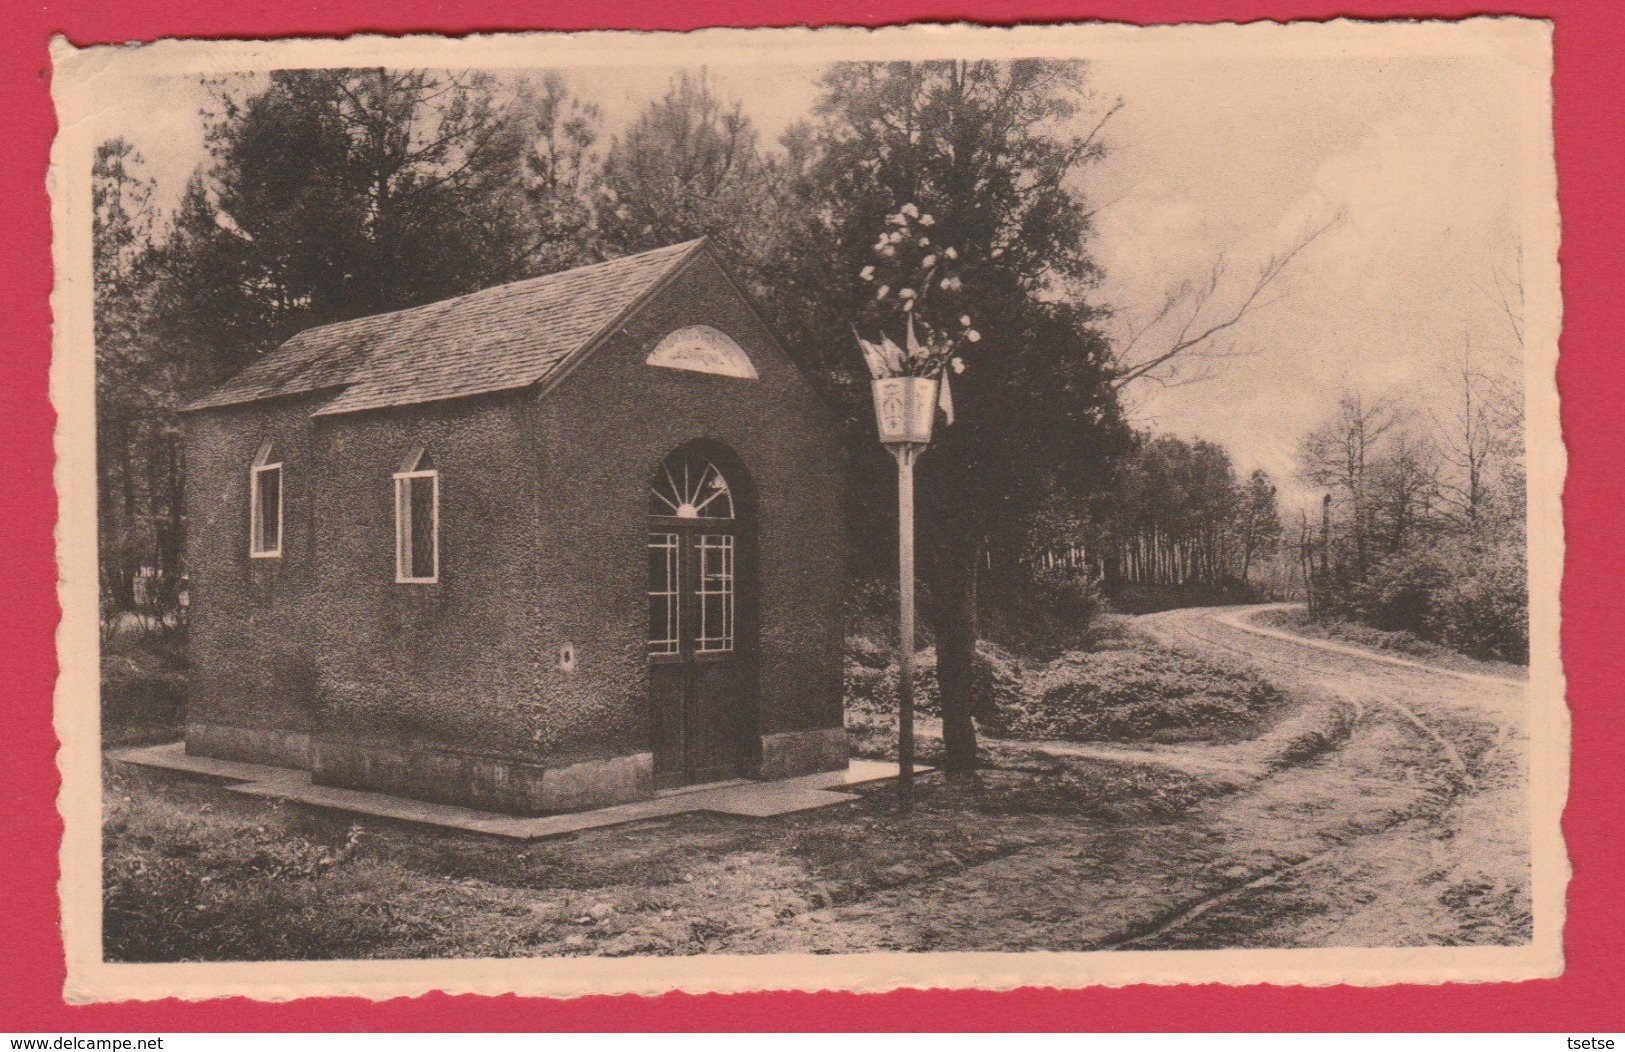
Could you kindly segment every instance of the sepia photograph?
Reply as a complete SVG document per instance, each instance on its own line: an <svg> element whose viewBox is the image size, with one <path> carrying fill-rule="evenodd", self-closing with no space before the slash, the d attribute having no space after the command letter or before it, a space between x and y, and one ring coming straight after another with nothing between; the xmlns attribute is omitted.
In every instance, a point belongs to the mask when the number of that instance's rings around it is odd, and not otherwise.
<svg viewBox="0 0 1625 1052"><path fill-rule="evenodd" d="M588 33L55 47L56 362L62 574L63 906L71 998L448 992L580 993L1174 982L1382 983L1535 978L1561 973L1568 729L1557 643L1562 450L1555 383L1559 314L1549 24L1525 18L1453 22Z"/></svg>

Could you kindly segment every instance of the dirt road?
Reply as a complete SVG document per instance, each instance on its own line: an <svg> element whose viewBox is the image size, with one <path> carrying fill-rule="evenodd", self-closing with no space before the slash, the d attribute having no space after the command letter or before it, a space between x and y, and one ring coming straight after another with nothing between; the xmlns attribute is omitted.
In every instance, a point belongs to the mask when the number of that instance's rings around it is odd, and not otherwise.
<svg viewBox="0 0 1625 1052"><path fill-rule="evenodd" d="M1346 741L1313 763L1282 772L1231 802L1230 820L1261 834L1277 820L1320 828L1330 842L1324 849L1283 858L1281 866L1198 903L1139 940L1135 945L1389 945L1515 943L1529 938L1526 685L1499 675L1448 670L1337 644L1308 640L1252 623L1258 607L1187 609L1141 618L1141 627L1166 645L1242 661L1297 693L1337 700L1350 708L1355 719ZM1315 820L1316 813L1341 813L1346 821L1329 825Z"/></svg>
<svg viewBox="0 0 1625 1052"><path fill-rule="evenodd" d="M1523 683L1494 676L1445 670L1257 626L1250 619L1266 607L1185 609L1139 618L1140 628L1168 647L1250 665L1302 701L1260 740L1225 745L1044 747L1045 754L1064 762L1143 772L1146 796L1168 792L1170 777L1201 788L1202 801L1102 826L1097 816L1057 812L1023 828L1026 841L966 869L913 878L808 916L793 946L810 931L820 950L880 947L1104 949L1404 946L1514 944L1526 941L1531 931ZM790 948L769 934L771 948Z"/></svg>

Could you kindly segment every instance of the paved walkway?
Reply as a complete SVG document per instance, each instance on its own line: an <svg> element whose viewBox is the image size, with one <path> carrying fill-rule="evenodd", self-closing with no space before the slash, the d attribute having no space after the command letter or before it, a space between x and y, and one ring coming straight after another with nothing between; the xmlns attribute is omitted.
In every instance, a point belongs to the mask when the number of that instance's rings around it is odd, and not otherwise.
<svg viewBox="0 0 1625 1052"><path fill-rule="evenodd" d="M769 782L737 780L660 794L653 799L589 811L536 817L521 817L370 792L315 785L307 771L186 755L182 742L167 745L111 750L111 758L137 765L214 777L237 783L228 787L234 792L377 817L517 839L538 839L687 812L706 811L750 817L768 817L857 800L855 795L836 790L896 778L897 764L853 759L847 769ZM930 770L916 765L917 774Z"/></svg>

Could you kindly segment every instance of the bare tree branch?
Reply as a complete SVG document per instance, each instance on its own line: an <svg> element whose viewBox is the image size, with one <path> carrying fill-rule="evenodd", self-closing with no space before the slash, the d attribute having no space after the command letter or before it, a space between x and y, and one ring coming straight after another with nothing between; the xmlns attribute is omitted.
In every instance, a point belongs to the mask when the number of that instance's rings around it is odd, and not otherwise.
<svg viewBox="0 0 1625 1052"><path fill-rule="evenodd" d="M1253 313L1280 300L1265 297L1296 259L1344 218L1341 211L1318 225L1308 226L1289 246L1266 259L1259 267L1257 275L1240 300L1214 318L1212 308L1218 298L1230 263L1223 253L1214 261L1205 280L1195 283L1187 282L1169 293L1154 316L1118 348L1115 387L1119 389L1136 380L1150 377L1180 358L1223 355L1216 341ZM1175 315L1180 318L1177 329L1162 347L1141 357L1135 353L1145 335Z"/></svg>

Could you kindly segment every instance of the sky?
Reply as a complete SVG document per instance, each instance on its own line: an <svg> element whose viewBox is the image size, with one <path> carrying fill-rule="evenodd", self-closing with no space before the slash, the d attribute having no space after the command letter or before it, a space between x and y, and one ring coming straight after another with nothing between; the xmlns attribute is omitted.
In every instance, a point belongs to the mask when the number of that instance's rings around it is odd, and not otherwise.
<svg viewBox="0 0 1625 1052"><path fill-rule="evenodd" d="M1135 425L1223 444L1244 473L1261 466L1274 476L1290 506L1310 499L1294 478L1294 454L1301 436L1327 415L1342 387L1406 398L1426 413L1448 395L1448 372L1469 340L1482 360L1508 360L1518 349L1486 288L1517 269L1530 135L1546 133L1529 106L1543 88L1535 73L1489 48L1433 55L1319 47L1264 56L1218 47L1106 47L1087 58L1094 101L1078 121L1088 122L1115 99L1123 104L1105 128L1106 157L1083 173L1079 184L1096 217L1090 250L1105 274L1095 299L1113 310L1110 326L1120 336L1140 327L1181 283L1203 279L1220 258L1228 262L1214 317L1241 292L1262 260L1290 244L1304 230L1339 215L1341 220L1293 263L1262 306L1235 329L1224 357L1183 373L1177 386L1141 380L1126 393ZM124 134L142 153L165 201L174 200L203 154L199 83L194 76L133 79L97 117L107 135ZM707 64L717 93L740 100L768 142L814 105L819 66L753 60ZM574 92L598 104L612 132L665 90L677 66L643 63L634 68L578 67L563 71ZM1154 348L1162 334L1151 329L1142 345Z"/></svg>

